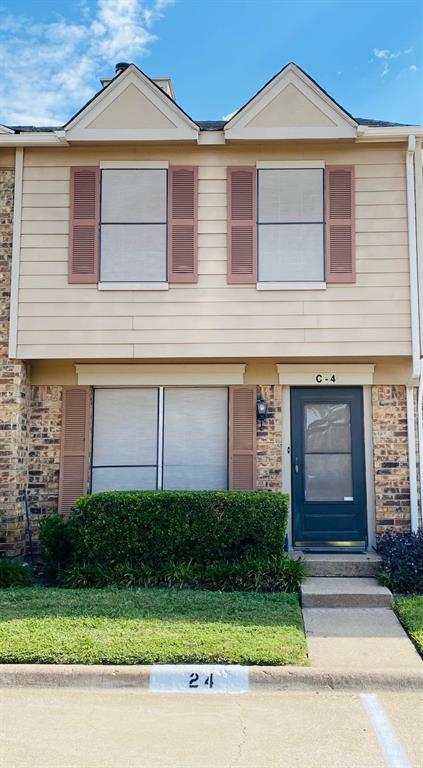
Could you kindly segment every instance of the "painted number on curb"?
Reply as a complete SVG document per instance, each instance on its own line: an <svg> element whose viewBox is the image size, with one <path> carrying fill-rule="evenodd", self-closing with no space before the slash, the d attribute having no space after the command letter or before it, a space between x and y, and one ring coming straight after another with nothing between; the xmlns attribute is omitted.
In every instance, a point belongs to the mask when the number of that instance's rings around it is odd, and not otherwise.
<svg viewBox="0 0 423 768"><path fill-rule="evenodd" d="M233 665L157 665L152 668L149 687L150 691L155 692L216 693L241 693L249 691L249 680L248 667Z"/></svg>

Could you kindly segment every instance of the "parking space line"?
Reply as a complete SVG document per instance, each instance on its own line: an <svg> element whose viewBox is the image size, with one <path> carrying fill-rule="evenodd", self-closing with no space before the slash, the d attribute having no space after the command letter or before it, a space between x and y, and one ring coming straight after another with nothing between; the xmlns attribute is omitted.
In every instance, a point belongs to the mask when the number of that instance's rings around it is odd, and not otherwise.
<svg viewBox="0 0 423 768"><path fill-rule="evenodd" d="M390 768L413 768L404 749L377 695L373 693L361 693L360 697L377 737L386 765Z"/></svg>

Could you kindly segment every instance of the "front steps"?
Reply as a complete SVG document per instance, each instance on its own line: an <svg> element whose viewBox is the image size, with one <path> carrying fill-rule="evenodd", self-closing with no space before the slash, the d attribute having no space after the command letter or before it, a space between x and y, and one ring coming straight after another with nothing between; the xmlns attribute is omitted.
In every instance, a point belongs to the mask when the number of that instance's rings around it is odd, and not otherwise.
<svg viewBox="0 0 423 768"><path fill-rule="evenodd" d="M349 609L388 608L392 607L392 595L389 589L380 585L375 577L380 569L380 558L376 553L354 554L340 552L320 554L290 552L291 557L304 559L307 567L307 577L301 589L301 600L303 608L327 609L338 608Z"/></svg>
<svg viewBox="0 0 423 768"><path fill-rule="evenodd" d="M300 558L306 562L307 568L307 575L314 577L353 577L368 578L375 577L380 567L380 557L376 553L356 554L341 553L337 554L317 554L297 552L291 552L289 556L295 559Z"/></svg>
<svg viewBox="0 0 423 768"><path fill-rule="evenodd" d="M317 577L308 577L301 588L301 600L303 608L390 608L392 604L392 594L388 588L381 586L374 578Z"/></svg>

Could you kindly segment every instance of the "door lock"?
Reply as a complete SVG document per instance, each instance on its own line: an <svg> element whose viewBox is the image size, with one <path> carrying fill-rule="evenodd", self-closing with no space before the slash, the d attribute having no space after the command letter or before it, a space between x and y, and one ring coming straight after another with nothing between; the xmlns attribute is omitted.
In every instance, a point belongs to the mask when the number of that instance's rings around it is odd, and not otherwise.
<svg viewBox="0 0 423 768"><path fill-rule="evenodd" d="M299 472L299 462L297 457L295 457L294 462L294 471L297 475Z"/></svg>

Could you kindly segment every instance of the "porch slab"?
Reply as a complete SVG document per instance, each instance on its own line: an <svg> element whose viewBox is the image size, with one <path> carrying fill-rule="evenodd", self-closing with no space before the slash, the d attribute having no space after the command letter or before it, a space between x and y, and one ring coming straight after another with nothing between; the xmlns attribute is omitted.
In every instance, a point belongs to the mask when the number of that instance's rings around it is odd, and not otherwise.
<svg viewBox="0 0 423 768"><path fill-rule="evenodd" d="M380 585L374 578L354 578L312 577L306 579L301 588L301 600L303 608L363 608L372 607L377 608L390 607L392 603L392 594L389 589Z"/></svg>
<svg viewBox="0 0 423 768"><path fill-rule="evenodd" d="M381 558L377 553L353 554L346 554L342 553L332 554L328 553L320 554L297 552L290 552L289 557L293 559L301 559L305 561L308 575L312 577L355 577L368 578L375 577L380 569Z"/></svg>
<svg viewBox="0 0 423 768"><path fill-rule="evenodd" d="M423 676L423 664L421 659L392 610L388 608L304 608L303 613L310 661L313 668L333 671L341 669L347 672L378 673L416 673Z"/></svg>

